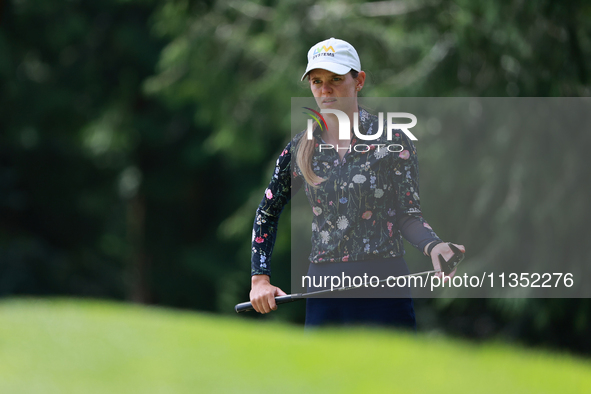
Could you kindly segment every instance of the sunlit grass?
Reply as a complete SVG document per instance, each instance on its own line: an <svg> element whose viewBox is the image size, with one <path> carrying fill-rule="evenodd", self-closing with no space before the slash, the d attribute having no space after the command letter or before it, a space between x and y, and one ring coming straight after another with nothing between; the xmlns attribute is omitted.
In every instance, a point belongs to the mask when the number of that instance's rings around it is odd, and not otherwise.
<svg viewBox="0 0 591 394"><path fill-rule="evenodd" d="M418 393L591 393L591 362L569 356L514 348L499 344L477 345L455 340L376 330L326 330L305 334L301 328L273 323L246 321L242 318L226 318L212 315L104 302L72 300L6 300L0 303L0 393L333 393L378 393L387 392Z"/></svg>

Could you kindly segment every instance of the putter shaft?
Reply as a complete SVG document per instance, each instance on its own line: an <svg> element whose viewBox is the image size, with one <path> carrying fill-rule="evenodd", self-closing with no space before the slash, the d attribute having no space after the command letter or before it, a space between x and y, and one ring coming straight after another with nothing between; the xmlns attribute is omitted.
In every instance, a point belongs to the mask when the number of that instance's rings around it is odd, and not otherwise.
<svg viewBox="0 0 591 394"><path fill-rule="evenodd" d="M347 286L331 289L326 289L305 293L298 293L275 297L275 301L277 305L294 301L306 298L311 298L318 295L341 291L345 291L366 287L361 285L359 286ZM234 310L238 313L254 310L251 302L245 302L236 305ZM417 276L440 273L444 271L440 270L432 270L418 273L413 273L395 277L395 279L413 276ZM378 285L385 283L392 277L378 281Z"/></svg>
<svg viewBox="0 0 591 394"><path fill-rule="evenodd" d="M426 275L440 273L444 273L444 275L450 275L457 267L464 258L464 255L454 244L447 242L454 254L450 259L446 261L441 254L438 256L441 268L440 270L434 270L408 274L399 276L394 278L399 278ZM290 294L288 295L275 297L276 304L281 304L295 301L301 299L308 298L335 291L346 291L361 288L366 286L361 285L359 286L349 286L332 289L327 289L304 293ZM246 302L235 305L235 311L238 313L249 311L254 309L251 302ZM378 282L378 285L385 283L393 277L389 277Z"/></svg>

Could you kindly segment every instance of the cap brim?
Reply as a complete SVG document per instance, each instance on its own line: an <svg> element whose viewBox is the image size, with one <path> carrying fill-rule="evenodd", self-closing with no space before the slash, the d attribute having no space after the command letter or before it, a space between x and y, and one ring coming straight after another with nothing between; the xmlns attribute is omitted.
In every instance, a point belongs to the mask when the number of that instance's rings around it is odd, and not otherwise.
<svg viewBox="0 0 591 394"><path fill-rule="evenodd" d="M352 68L344 65L337 64L330 62L318 62L308 66L306 70L301 79L303 81L307 74L311 71L315 69L322 69L341 75L347 74Z"/></svg>

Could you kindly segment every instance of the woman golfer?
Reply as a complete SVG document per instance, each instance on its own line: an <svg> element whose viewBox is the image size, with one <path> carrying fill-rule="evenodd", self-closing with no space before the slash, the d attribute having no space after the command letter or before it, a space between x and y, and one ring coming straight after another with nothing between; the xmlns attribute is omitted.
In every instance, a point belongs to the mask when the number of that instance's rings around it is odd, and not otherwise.
<svg viewBox="0 0 591 394"><path fill-rule="evenodd" d="M313 210L311 263L308 274L314 277L344 273L348 276L379 273L396 276L410 273L403 258L404 251L402 237L432 259L434 269L439 270L438 254L448 260L454 254L447 243L441 241L422 216L419 203L418 164L416 150L411 140L402 132L393 132L391 141L386 141L386 131L376 141L359 141L353 132L345 139L339 139L338 118L332 114L325 114L326 127L316 127L310 139L305 131L295 136L279 156L273 177L256 212L252 241L252 286L250 294L251 303L257 312L266 313L277 308L274 297L286 294L270 282L270 260L275 240L279 215L294 193L303 187ZM302 80L307 77L311 91L320 109L337 109L345 113L353 126L357 112L359 132L365 135L376 134L379 128L378 118L357 105L357 94L363 87L366 75L361 69L359 57L353 46L342 40L331 38L315 45L308 51L308 64ZM416 328L413 304L407 288L395 297L371 298L308 298L306 308L306 326L329 324L374 324ZM395 144L397 148L392 151L379 146L383 143L387 145ZM361 150L355 147L359 144L365 144ZM456 245L464 253L464 246ZM325 148L332 146L340 149Z"/></svg>

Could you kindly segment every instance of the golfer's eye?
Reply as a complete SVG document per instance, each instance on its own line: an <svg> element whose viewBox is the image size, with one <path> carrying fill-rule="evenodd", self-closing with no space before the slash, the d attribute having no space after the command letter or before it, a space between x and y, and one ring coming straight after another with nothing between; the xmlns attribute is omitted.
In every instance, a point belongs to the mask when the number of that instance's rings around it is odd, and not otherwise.
<svg viewBox="0 0 591 394"><path fill-rule="evenodd" d="M318 79L316 79L311 82L314 84L318 84L322 82Z"/></svg>
<svg viewBox="0 0 591 394"><path fill-rule="evenodd" d="M339 82L337 81L342 81L342 77L334 77L333 80Z"/></svg>

